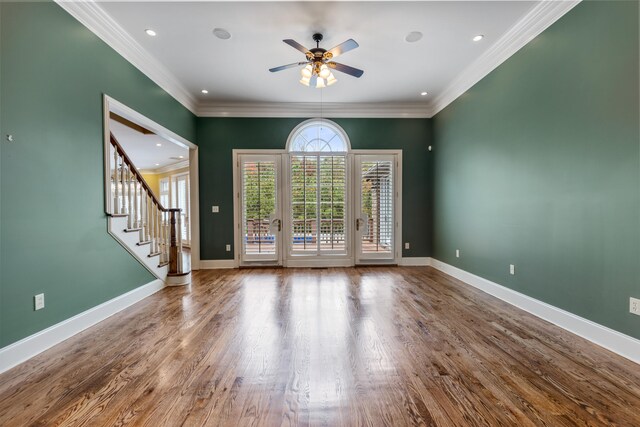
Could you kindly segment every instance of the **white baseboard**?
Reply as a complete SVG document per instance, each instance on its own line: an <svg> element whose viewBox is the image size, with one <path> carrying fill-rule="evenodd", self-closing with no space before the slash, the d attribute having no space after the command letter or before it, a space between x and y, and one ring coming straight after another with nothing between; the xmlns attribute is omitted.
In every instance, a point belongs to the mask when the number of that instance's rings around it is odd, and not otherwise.
<svg viewBox="0 0 640 427"><path fill-rule="evenodd" d="M157 279L151 282L101 304L14 343L0 349L0 373L4 372L21 363L103 320L162 289L165 285L162 280Z"/></svg>
<svg viewBox="0 0 640 427"><path fill-rule="evenodd" d="M429 266L431 258L427 257L402 257L399 265L404 266Z"/></svg>
<svg viewBox="0 0 640 427"><path fill-rule="evenodd" d="M353 260L349 259L344 260L330 259L317 260L317 259L312 260L304 259L302 256L301 259L287 260L286 267L349 267L354 265ZM200 260L200 269L229 269L236 268L235 260ZM400 261L399 265L404 266L429 266L431 258L427 257L403 257Z"/></svg>
<svg viewBox="0 0 640 427"><path fill-rule="evenodd" d="M202 260L201 258L199 265L199 269L229 269L236 268L235 260L231 259L221 260Z"/></svg>
<svg viewBox="0 0 640 427"><path fill-rule="evenodd" d="M431 266L474 287L554 324L566 330L635 362L640 364L640 340L634 338L571 313L518 292L458 268L432 258L429 262Z"/></svg>

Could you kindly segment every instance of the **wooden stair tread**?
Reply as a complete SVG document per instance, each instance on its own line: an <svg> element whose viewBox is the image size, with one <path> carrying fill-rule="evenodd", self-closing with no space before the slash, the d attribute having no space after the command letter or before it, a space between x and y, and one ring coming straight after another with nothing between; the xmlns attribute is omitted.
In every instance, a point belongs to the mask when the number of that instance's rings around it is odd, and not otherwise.
<svg viewBox="0 0 640 427"><path fill-rule="evenodd" d="M141 246L150 244L152 242L149 240L147 241L141 241L136 243L137 246Z"/></svg>
<svg viewBox="0 0 640 427"><path fill-rule="evenodd" d="M150 258L157 256L158 256L162 253L160 252L154 252L156 253L151 253L146 256Z"/></svg>
<svg viewBox="0 0 640 427"><path fill-rule="evenodd" d="M141 231L141 228L126 228L128 229L124 229L124 232L130 233L128 232L134 232Z"/></svg>
<svg viewBox="0 0 640 427"><path fill-rule="evenodd" d="M159 269L161 267L163 267L170 264L169 263L168 261L164 262L158 264Z"/></svg>
<svg viewBox="0 0 640 427"><path fill-rule="evenodd" d="M108 214L108 216L115 217L126 217L129 215L127 214L115 214L112 213Z"/></svg>

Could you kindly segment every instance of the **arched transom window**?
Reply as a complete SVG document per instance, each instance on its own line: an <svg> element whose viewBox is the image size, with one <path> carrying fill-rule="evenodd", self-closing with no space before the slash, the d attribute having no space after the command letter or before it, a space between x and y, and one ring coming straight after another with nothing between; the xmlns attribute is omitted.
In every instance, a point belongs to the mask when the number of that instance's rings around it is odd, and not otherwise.
<svg viewBox="0 0 640 427"><path fill-rule="evenodd" d="M287 147L289 152L321 152L344 153L348 152L350 148L348 138L345 132L336 123L326 120L312 119L304 122L297 126L290 134Z"/></svg>

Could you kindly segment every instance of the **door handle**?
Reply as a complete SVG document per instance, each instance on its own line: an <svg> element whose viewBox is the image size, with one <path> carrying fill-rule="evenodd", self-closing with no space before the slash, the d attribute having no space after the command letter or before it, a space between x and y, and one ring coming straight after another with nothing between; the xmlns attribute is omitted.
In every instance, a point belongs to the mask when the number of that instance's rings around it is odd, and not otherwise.
<svg viewBox="0 0 640 427"><path fill-rule="evenodd" d="M282 228L282 221L279 219L273 219L272 221L272 225L273 224L277 222L278 228L278 230L276 231L280 232Z"/></svg>
<svg viewBox="0 0 640 427"><path fill-rule="evenodd" d="M357 218L356 221L356 231L359 231L360 227L360 218Z"/></svg>

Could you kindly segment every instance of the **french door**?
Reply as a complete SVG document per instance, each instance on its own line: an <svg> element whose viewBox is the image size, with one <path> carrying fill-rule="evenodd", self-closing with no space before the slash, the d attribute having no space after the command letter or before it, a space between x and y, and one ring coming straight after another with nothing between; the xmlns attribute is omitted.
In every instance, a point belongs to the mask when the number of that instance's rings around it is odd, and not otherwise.
<svg viewBox="0 0 640 427"><path fill-rule="evenodd" d="M240 155L238 159L238 166L240 190L239 194L241 213L240 235L241 241L240 260L241 264L280 264L282 259L282 229L280 183L280 175L281 155Z"/></svg>
<svg viewBox="0 0 640 427"><path fill-rule="evenodd" d="M187 173L171 176L172 186L171 194L173 199L171 205L172 207L181 209L181 229L180 231L182 240L185 245L190 246L190 204L189 197L190 193L189 186L189 176L190 175Z"/></svg>
<svg viewBox="0 0 640 427"><path fill-rule="evenodd" d="M397 211L396 200L398 195L396 177L396 169L397 159L396 155L364 155L355 155L355 184L356 188L355 201L355 260L357 264L376 263L395 263L399 255L396 244L397 218L396 220Z"/></svg>
<svg viewBox="0 0 640 427"><path fill-rule="evenodd" d="M236 238L237 260L242 265L330 266L345 266L357 264L391 264L399 262L399 210L400 178L397 170L400 154L373 152L366 154L360 149L357 153L305 152L276 153L265 151L236 154L236 216L238 220Z"/></svg>

